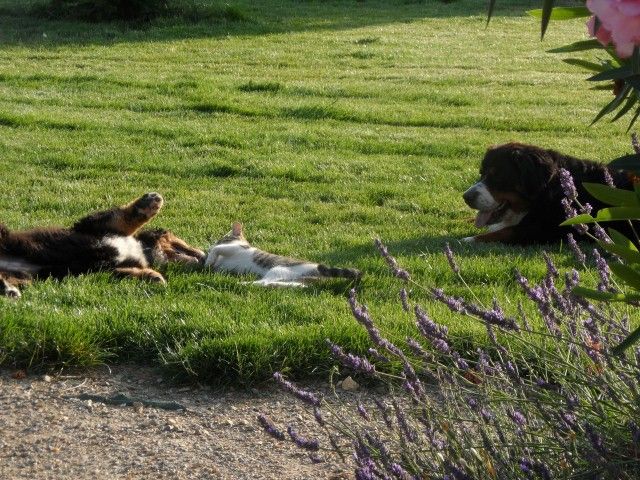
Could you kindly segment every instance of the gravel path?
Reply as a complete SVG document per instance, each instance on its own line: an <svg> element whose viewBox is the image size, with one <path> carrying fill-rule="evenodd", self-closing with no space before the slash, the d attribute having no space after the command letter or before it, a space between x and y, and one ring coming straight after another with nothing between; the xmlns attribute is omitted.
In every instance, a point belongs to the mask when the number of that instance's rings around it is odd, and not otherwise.
<svg viewBox="0 0 640 480"><path fill-rule="evenodd" d="M340 462L337 457L323 454L325 462L313 463L306 453L298 449L291 442L272 441L256 423L257 412L265 413L281 427L289 423L309 437L319 427L299 402L274 388L254 389L250 391L226 392L202 388L181 388L165 383L155 369L135 366L118 366L109 371L105 368L76 375L28 376L20 378L22 372L0 370L0 479L155 479L352 479L353 468ZM136 403L131 406L109 405L98 401L77 399L82 394L95 394L108 398L118 393L140 400L174 401L186 406L186 410L173 411L149 407ZM353 405L355 395L344 392L346 403Z"/></svg>

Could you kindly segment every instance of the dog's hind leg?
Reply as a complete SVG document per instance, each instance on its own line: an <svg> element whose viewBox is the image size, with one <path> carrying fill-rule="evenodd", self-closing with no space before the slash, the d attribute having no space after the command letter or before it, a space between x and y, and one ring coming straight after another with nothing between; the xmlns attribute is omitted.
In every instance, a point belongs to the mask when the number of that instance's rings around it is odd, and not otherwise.
<svg viewBox="0 0 640 480"><path fill-rule="evenodd" d="M80 233L97 236L102 236L114 234L124 236L134 235L137 231L152 219L160 210L164 201L161 195L152 191L143 195L137 199L124 206L104 211L94 213L83 218L74 224L73 230Z"/></svg>
<svg viewBox="0 0 640 480"><path fill-rule="evenodd" d="M166 281L162 275L158 272L150 268L132 267L119 267L114 269L114 274L119 277L127 277L150 281L155 283L166 284Z"/></svg>
<svg viewBox="0 0 640 480"><path fill-rule="evenodd" d="M31 277L27 274L23 274L20 272L0 272L0 295L16 299L21 297L21 293L19 287L30 283Z"/></svg>

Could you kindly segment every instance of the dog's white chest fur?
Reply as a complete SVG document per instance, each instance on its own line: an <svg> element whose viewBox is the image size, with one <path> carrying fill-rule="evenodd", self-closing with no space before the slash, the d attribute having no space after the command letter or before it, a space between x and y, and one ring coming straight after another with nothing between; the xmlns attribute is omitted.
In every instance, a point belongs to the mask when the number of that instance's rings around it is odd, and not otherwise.
<svg viewBox="0 0 640 480"><path fill-rule="evenodd" d="M127 236L109 236L104 238L103 243L104 244L113 248L117 251L117 256L115 260L118 265L127 261L133 261L147 267L147 262L141 243L133 237Z"/></svg>
<svg viewBox="0 0 640 480"><path fill-rule="evenodd" d="M33 274L37 272L39 268L38 265L33 264L26 261L20 258L12 258L8 257L0 256L0 269L8 271L21 271Z"/></svg>

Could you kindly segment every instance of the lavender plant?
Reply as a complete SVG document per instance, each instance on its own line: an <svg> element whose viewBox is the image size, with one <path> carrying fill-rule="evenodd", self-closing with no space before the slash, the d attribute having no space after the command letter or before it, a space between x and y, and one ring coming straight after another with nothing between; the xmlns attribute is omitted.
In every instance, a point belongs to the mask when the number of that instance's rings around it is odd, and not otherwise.
<svg viewBox="0 0 640 480"><path fill-rule="evenodd" d="M613 355L610 349L629 333L629 319L608 305L595 305L573 293L581 275L574 269L562 276L548 255L544 255L547 268L545 278L535 283L516 272L516 280L534 307L542 328L534 329L521 306L517 315L508 315L495 300L491 306L448 295L438 288L425 289L433 300L484 325L493 348L471 352L457 350L456 336L432 318L423 306L413 303L407 292L408 283L417 291L418 287L402 269L380 241L375 242L396 277L403 281L397 314L412 316L416 332L402 344L391 342L377 326L372 314L359 302L353 289L348 300L354 319L365 328L372 343L368 358L358 357L329 342L329 347L338 362L351 372L386 383L391 394L373 398L369 405L359 404L348 412L336 408L330 399L302 390L275 374L278 383L308 404L324 433L322 438L308 438L288 429L293 442L314 454L314 461L326 451L336 450L343 458L353 458L355 479L530 479L573 478L640 479L640 347L631 355ZM272 422L260 419L265 431L280 440L285 436ZM455 275L463 276L449 246L444 251ZM588 261L576 243L579 263Z"/></svg>

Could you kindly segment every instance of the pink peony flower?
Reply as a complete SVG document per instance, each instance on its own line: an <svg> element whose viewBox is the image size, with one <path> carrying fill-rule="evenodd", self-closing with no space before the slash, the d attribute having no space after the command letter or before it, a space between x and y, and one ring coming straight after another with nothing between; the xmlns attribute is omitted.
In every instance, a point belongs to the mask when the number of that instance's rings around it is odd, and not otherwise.
<svg viewBox="0 0 640 480"><path fill-rule="evenodd" d="M600 43L606 46L611 43L615 46L616 52L620 58L627 58L631 56L635 46L640 45L640 0L587 0L586 6L594 15L587 24L589 34L596 37ZM595 17L599 20L598 30L594 33Z"/></svg>

